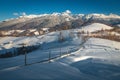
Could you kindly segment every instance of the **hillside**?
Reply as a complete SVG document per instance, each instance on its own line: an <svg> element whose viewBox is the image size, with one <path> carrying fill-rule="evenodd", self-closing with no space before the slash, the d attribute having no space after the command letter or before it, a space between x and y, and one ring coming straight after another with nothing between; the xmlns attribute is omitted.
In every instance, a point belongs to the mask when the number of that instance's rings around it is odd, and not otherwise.
<svg viewBox="0 0 120 80"><path fill-rule="evenodd" d="M120 49L120 45L118 42L102 39L92 38L88 40L79 50L69 54L72 54L66 57L65 57L52 60L51 61L50 63L37 63L26 66L21 66L24 64L23 59L24 61L24 56L20 56L12 58L4 59L0 59L0 65L3 65L1 66L0 67L0 75L1 75L0 79L8 80L9 79L18 79L16 80L25 79L27 80L32 79L57 79L59 80L64 79L68 80L72 79L76 80L80 79L85 80L94 80L92 79L101 80L119 80L120 72L119 67L120 69L120 53L119 55ZM42 58L44 58L46 57L42 55L41 50L37 50L28 55L27 59L28 63L31 63L31 61L35 62L40 60ZM53 51L52 54L54 54L54 49L55 50L60 51L56 49L58 48L54 48L50 49ZM99 39L99 43L98 41ZM41 58L39 57L41 56Z"/></svg>
<svg viewBox="0 0 120 80"><path fill-rule="evenodd" d="M21 29L19 30L23 29L22 30L30 29L34 29L49 28L60 26L62 27L63 23L64 25L68 25L68 23L70 28L74 28L82 26L84 26L88 25L92 23L101 23L111 26L115 27L119 26L120 22L120 16L115 14L108 14L110 15L100 14L95 13L91 14L72 14L71 11L67 10L65 12L59 13L55 12L51 14L43 14L37 15L31 14L33 15L29 14L31 15L18 16L20 17L13 19L8 19L4 21L0 22L0 30L14 30Z"/></svg>
<svg viewBox="0 0 120 80"><path fill-rule="evenodd" d="M17 29L19 30L0 30L0 35L1 37L8 36L18 37L27 36L36 36L43 35L47 33L52 32L64 30L68 30L73 28L70 27L70 24L72 23L68 22L65 24L63 24L55 27L49 28L34 29L30 29L24 30L25 29L21 30ZM103 30L110 30L114 28L114 27L109 26L101 23L94 23L90 24L86 26L83 26L75 25L79 27L76 28L75 26L75 29L82 30L85 32L89 31L87 32L93 32ZM69 25L66 25L67 24Z"/></svg>
<svg viewBox="0 0 120 80"><path fill-rule="evenodd" d="M99 23L94 23L92 24L87 26L83 26L82 29L83 31L87 32L87 31L91 32L95 32L101 30L107 30L114 29L112 27Z"/></svg>
<svg viewBox="0 0 120 80"><path fill-rule="evenodd" d="M0 0L0 58L0 80L120 80L120 0L62 0Z"/></svg>

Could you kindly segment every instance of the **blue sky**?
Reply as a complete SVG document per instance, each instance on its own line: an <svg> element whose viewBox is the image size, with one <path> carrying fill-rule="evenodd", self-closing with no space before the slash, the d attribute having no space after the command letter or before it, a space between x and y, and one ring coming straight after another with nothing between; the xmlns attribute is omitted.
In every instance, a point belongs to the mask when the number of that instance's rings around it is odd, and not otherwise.
<svg viewBox="0 0 120 80"><path fill-rule="evenodd" d="M112 13L120 15L120 0L0 0L0 21L3 20L10 18L14 18L18 16L14 16L17 15L18 12L19 14L25 12L27 14L38 14L47 13L60 12L64 12L65 10L69 10L73 13L76 14L81 13L85 14L94 13L102 13L107 14Z"/></svg>

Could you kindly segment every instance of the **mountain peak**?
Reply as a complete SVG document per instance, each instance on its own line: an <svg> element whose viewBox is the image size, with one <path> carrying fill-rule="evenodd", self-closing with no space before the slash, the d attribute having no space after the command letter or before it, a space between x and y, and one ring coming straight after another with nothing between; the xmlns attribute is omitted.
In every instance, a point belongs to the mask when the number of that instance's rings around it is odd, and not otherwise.
<svg viewBox="0 0 120 80"><path fill-rule="evenodd" d="M47 16L61 16L59 15L71 18L75 18L76 20L76 16L78 18L90 19L91 18L100 19L98 18L102 19L100 18L104 19L108 19L111 18L116 19L114 18L120 19L120 16L115 14L111 13L108 15L96 13L86 14L71 14L73 13L69 10L67 10L65 11L60 13L56 12L54 12L51 14L39 14L37 15L33 14L29 14L29 15L25 13L25 12L21 14L18 18L31 18L29 19L33 18ZM5 21L13 20L13 18L11 19L6 19Z"/></svg>

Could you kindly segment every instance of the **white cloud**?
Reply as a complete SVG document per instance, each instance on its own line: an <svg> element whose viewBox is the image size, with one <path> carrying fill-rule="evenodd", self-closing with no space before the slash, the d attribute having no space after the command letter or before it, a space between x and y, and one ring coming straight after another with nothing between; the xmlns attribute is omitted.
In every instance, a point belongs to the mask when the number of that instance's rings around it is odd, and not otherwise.
<svg viewBox="0 0 120 80"><path fill-rule="evenodd" d="M24 12L19 13L15 12L12 14L15 16L26 16L26 13Z"/></svg>

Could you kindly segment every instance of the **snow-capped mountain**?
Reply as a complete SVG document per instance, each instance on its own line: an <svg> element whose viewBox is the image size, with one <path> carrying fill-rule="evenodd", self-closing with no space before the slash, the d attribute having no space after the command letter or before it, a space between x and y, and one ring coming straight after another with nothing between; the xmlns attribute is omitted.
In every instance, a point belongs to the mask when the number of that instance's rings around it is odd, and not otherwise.
<svg viewBox="0 0 120 80"><path fill-rule="evenodd" d="M89 22L93 22L91 21L96 22L94 21L98 22L105 23L109 25L113 25L120 24L120 16L119 16L115 14L106 15L104 14L95 14L97 13L91 14L73 14L68 10L64 11L66 12L59 13L55 12L51 14L47 14L33 15L35 14L21 16L15 19L6 20L0 23L0 29L23 29L27 28L25 29L34 28L49 27L53 27L57 25L59 25L67 21L71 21L73 22L75 20L82 20L83 22L84 23Z"/></svg>
<svg viewBox="0 0 120 80"><path fill-rule="evenodd" d="M62 23L66 21L69 21L73 19L73 17L71 16L69 11L65 11L67 12L59 13L48 14L34 15L27 15L21 16L15 19L6 20L0 23L0 28L3 29L1 28L8 29L8 28L11 29L24 29L26 26L27 30L29 28L34 28L49 27L54 27L54 26ZM27 27L28 26L30 27Z"/></svg>
<svg viewBox="0 0 120 80"><path fill-rule="evenodd" d="M78 80L82 79L83 80L120 80L120 47L120 43L117 41L120 41L120 28L114 28L117 24L119 27L120 20L118 15L115 19L115 17L106 16L106 18L102 16L94 15L96 14L88 15L89 16L82 14L74 15L69 11L65 11L67 12L39 15L29 15L21 16L18 18L5 21L0 23L1 28L0 29L0 36L2 36L1 33L3 33L3 35L7 35L7 37L0 37L0 75L1 75L0 79L8 80L13 78L16 79L24 79L28 80L31 79L45 79L72 80ZM8 37L9 35L13 35L12 37ZM57 30L62 30L60 31L55 31ZM28 53L30 54L26 54L26 52ZM83 33L81 32L84 31ZM40 35L43 34L45 35Z"/></svg>
<svg viewBox="0 0 120 80"><path fill-rule="evenodd" d="M0 22L0 31L5 31L3 30L7 31L14 30L21 30L25 32L22 34L29 34L29 30L32 29L36 29L40 31L44 28L46 28L50 30L48 31L64 30L68 29L81 28L82 26L86 26L91 24L94 23L100 23L105 24L112 27L119 27L120 23L120 16L115 14L106 15L104 14L96 14L98 13L90 14L72 14L71 11L67 10L66 11L61 13L55 12L51 14L47 14L33 15L35 14L27 15L19 16L18 18L12 19L8 19L4 21ZM18 31L14 32L16 33Z"/></svg>
<svg viewBox="0 0 120 80"><path fill-rule="evenodd" d="M83 15L82 17L86 19L91 19L89 18L98 19L104 19L108 20L113 19L120 19L120 16L116 15L117 14L112 14L112 13L108 15L103 14L99 14L95 13L93 14ZM79 15L81 15L80 13Z"/></svg>

